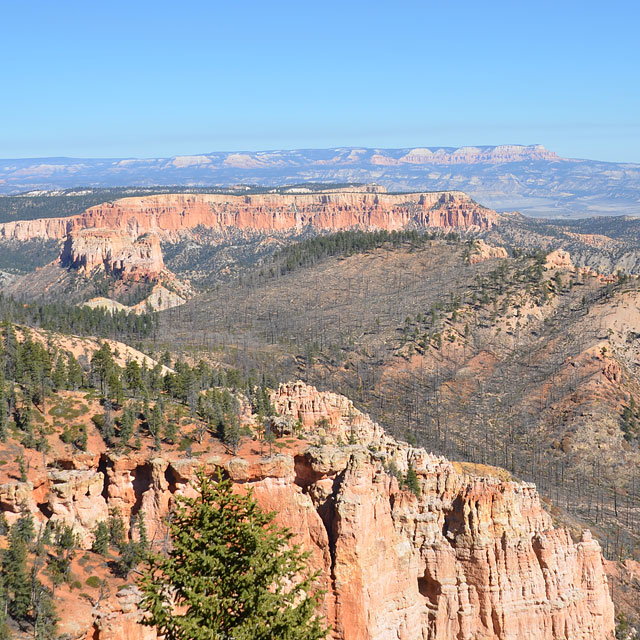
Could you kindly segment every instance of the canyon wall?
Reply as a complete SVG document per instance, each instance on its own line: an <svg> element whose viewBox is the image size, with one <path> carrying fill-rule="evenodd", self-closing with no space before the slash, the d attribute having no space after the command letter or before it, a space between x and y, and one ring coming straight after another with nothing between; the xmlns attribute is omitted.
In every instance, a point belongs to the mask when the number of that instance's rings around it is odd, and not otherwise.
<svg viewBox="0 0 640 640"><path fill-rule="evenodd" d="M10 482L0 485L0 505L10 521L15 521L24 501L39 520L49 519L72 523L84 548L90 547L93 527L115 507L126 520L142 513L150 540L163 541L166 531L166 516L177 494L192 494L190 483L196 468L225 469L241 492L251 488L263 508L276 511L278 522L295 532L298 542L311 553L310 565L322 571L322 588L326 589L323 611L332 625L334 640L612 640L615 617L599 545L586 531L576 543L565 529L557 529L541 506L535 486L460 474L449 461L392 439L347 399L297 382L280 386L271 398L281 417L277 419L281 433L298 432L302 438L288 438L289 447L277 455L262 456L248 438L236 457L210 443L204 456L189 458L176 449L124 456L98 449L58 459L43 469L31 468L29 483ZM151 630L137 625L136 589L122 589L87 612L83 627L74 618L74 637L101 640L156 638ZM421 492L417 496L400 485L397 475L405 474L411 465L416 471ZM245 421L250 428L254 417L245 414Z"/></svg>
<svg viewBox="0 0 640 640"><path fill-rule="evenodd" d="M60 258L62 265L89 273L95 268L101 265L106 273L122 277L135 274L136 277L147 276L154 277L162 272L164 265L160 242L156 234L151 233L134 239L128 234L117 230L103 228L101 229L85 229L71 232L67 237Z"/></svg>
<svg viewBox="0 0 640 640"><path fill-rule="evenodd" d="M89 229L108 229L117 230L136 238L149 232L157 233L164 241L176 240L200 226L222 234L232 228L252 233L298 233L309 227L322 231L336 231L345 229L388 230L429 227L467 229L488 229L497 223L497 213L483 207L461 192L446 192L391 194L356 191L303 194L272 194L240 196L213 194L174 194L127 198L89 208L84 213L72 217L9 222L0 225L0 239L25 240L36 238L63 240L70 234Z"/></svg>

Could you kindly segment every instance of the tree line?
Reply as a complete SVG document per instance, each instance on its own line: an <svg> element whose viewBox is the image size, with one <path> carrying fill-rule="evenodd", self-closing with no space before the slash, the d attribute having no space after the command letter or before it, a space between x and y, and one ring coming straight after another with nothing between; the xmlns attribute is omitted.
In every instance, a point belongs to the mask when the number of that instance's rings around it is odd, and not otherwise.
<svg viewBox="0 0 640 640"><path fill-rule="evenodd" d="M111 311L101 307L93 308L82 306L69 305L63 302L35 302L25 303L0 293L0 322L26 325L67 334L86 336L94 336L117 339L140 340L152 336L157 324L156 313L133 314L123 310Z"/></svg>

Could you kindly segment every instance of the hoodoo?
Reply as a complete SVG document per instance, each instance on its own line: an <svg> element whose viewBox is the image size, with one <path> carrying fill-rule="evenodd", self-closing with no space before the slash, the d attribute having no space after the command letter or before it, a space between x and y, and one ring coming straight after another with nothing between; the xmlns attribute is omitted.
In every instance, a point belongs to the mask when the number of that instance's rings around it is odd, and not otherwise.
<svg viewBox="0 0 640 640"><path fill-rule="evenodd" d="M277 512L277 521L295 532L295 540L311 553L309 563L321 572L325 595L322 611L333 627L333 640L613 640L614 615L600 547L587 531L575 543L567 530L555 528L549 515L542 508L535 486L462 474L448 460L395 440L344 397L298 382L280 385L270 398L280 417L274 430L285 439L294 427L301 436L281 453L262 457L249 442L234 456L212 440L205 455L190 457L176 449L159 451L150 459L141 452L125 455L98 447L71 458L51 456L46 466L34 455L28 484L13 481L0 486L2 504L10 523L26 508L40 521L70 524L83 547L91 548L96 524L115 511L126 521L143 518L149 540L163 540L167 515L177 495L192 495L190 483L199 467L212 474L219 468L236 482L239 492L251 488L261 507ZM156 636L152 629L140 626L136 588L120 588L80 617L64 621L62 631L74 630L74 638L147 640ZM417 474L417 490L411 491L397 480L412 467ZM249 411L243 419L248 430L257 423Z"/></svg>

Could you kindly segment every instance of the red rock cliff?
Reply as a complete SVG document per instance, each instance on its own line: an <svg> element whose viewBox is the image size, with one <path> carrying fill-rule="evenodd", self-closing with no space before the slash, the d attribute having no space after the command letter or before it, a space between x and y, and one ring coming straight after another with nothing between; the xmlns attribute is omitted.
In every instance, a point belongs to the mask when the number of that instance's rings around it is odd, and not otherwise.
<svg viewBox="0 0 640 640"><path fill-rule="evenodd" d="M63 265L72 267L89 273L96 267L103 267L106 273L121 276L134 275L139 276L145 275L152 276L160 274L164 267L160 243L156 234L147 234L134 240L129 234L110 229L86 229L71 232L67 237L60 259Z"/></svg>
<svg viewBox="0 0 640 640"><path fill-rule="evenodd" d="M326 595L324 608L337 640L613 640L614 615L600 548L587 531L576 544L566 530L554 528L550 516L543 510L534 486L459 474L448 461L394 440L343 396L319 392L301 382L281 386L271 399L283 417L276 419L283 433L299 421L308 440L287 453L265 458L245 453L234 458L219 451L196 458L182 458L178 450L146 458L140 453L126 457L97 451L75 456L32 474L33 482L0 484L0 505L13 522L24 499L40 521L46 513L51 519L72 523L85 547L90 547L93 527L115 507L126 520L138 511L144 515L150 539L162 540L167 513L176 494L193 492L189 484L197 465L212 471L223 466L242 491L250 486L263 507L277 512L279 522L295 531L299 542L311 552L311 563L322 572ZM129 589L118 593L87 614L85 636L94 640L145 640L155 637L150 630L137 626L136 591ZM416 470L421 488L419 497L403 488L388 470L391 463L404 474L410 463Z"/></svg>
<svg viewBox="0 0 640 640"><path fill-rule="evenodd" d="M300 231L309 226L318 230L333 231L356 228L371 230L379 229L394 230L408 228L436 227L470 229L487 229L497 222L497 213L479 205L461 192L444 192L403 194L365 193L358 191L308 194L273 194L242 196L211 194L198 195L175 194L127 198L89 208L82 214L73 217L10 222L0 225L0 238L19 240L38 238L62 240L72 233L87 229L109 229L122 231L136 238L148 232L154 232L168 240L175 239L200 226L222 233L233 228L248 232L270 233Z"/></svg>

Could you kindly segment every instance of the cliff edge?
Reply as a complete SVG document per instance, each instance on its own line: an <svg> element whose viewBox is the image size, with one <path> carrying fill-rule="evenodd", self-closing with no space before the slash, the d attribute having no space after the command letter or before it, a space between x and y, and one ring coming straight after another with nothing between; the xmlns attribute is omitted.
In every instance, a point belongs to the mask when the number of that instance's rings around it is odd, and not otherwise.
<svg viewBox="0 0 640 640"><path fill-rule="evenodd" d="M257 449L257 440L246 437L237 455L230 455L218 440L211 439L200 454L189 457L178 449L134 452L126 456L107 451L96 434L89 433L89 450L80 454L53 448L48 461L38 454L31 457L29 482L10 481L0 485L0 505L10 523L16 520L24 503L40 523L49 520L72 524L84 548L90 548L93 528L115 508L126 521L143 516L150 540L164 540L166 517L177 494L193 494L190 482L199 466L211 473L220 468L236 482L238 492L251 488L263 508L276 511L278 522L294 531L297 541L311 552L310 563L323 572L324 609L336 640L606 640L614 638L614 612L599 544L587 532L575 543L567 530L555 528L541 505L535 486L459 473L449 461L391 438L346 398L297 382L280 386L270 397L279 415L271 421L280 446L273 456ZM74 608L77 597L70 591L65 602L75 614L62 622L63 630L73 638L155 640L154 630L139 626L136 587L120 585L118 591L84 609ZM400 481L411 466L417 473L419 490L410 491ZM251 431L258 423L245 402L243 422Z"/></svg>

